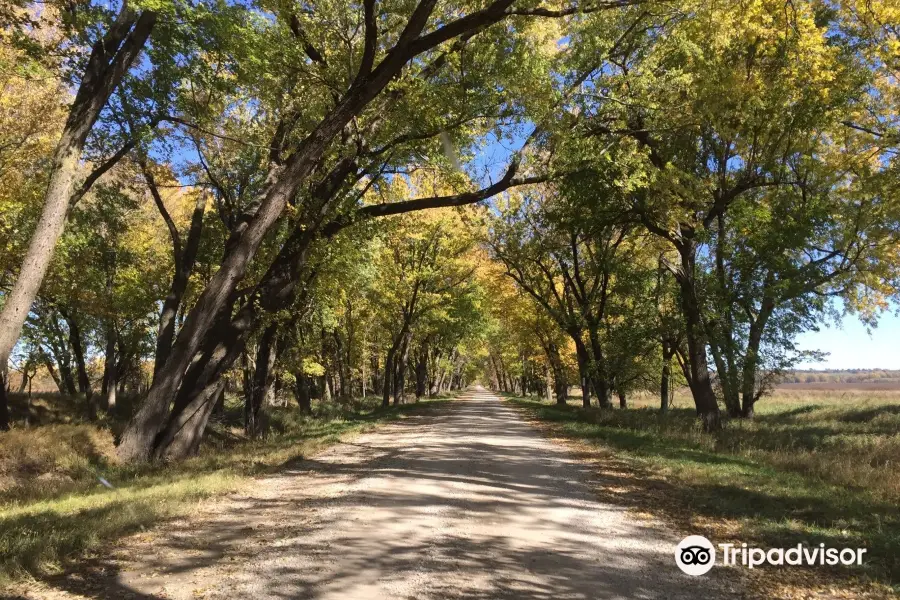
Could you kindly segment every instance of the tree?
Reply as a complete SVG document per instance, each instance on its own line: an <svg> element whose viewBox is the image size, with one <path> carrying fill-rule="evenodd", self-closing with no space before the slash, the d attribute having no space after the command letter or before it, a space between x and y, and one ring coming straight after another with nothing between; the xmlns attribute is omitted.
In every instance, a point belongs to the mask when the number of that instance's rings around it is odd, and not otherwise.
<svg viewBox="0 0 900 600"><path fill-rule="evenodd" d="M806 3L785 14L765 1L739 6L700 6L697 13L658 20L648 17L637 36L584 81L592 88L575 102L583 131L620 169L625 166L627 176L616 180L644 228L670 243L678 257L666 264L677 280L687 348L686 363L697 412L710 430L719 427L719 412L708 363L708 350L713 356L726 405L732 414L741 414L738 389L746 388L748 409L759 395L754 382L769 316L779 311L795 328L809 325L810 295L825 294L831 278L852 269L858 249L852 241L855 224L866 224L871 208L852 205L846 190L873 182L858 169L834 160L835 145L859 160L866 152L841 143L847 134L841 120L865 94L870 72L840 39L827 35L828 14ZM808 211L807 202L825 193L849 226L842 235L815 229L815 216L806 233L797 231L798 222L763 219L750 226L743 217L764 214L772 203L788 202L792 210ZM734 285L728 236L737 243L752 226L776 245L753 250L758 265L787 253L793 264L782 272L752 268L754 282ZM796 290L788 297L761 292L776 282ZM890 228L871 231L887 243ZM770 335L768 347L786 347ZM676 114L658 107L683 106ZM818 178L828 172L837 176L828 182ZM609 173L601 159L598 174ZM860 230L860 240L871 235Z"/></svg>
<svg viewBox="0 0 900 600"><path fill-rule="evenodd" d="M106 24L106 32L91 43L91 49L77 79L77 90L70 106L66 121L51 158L50 174L45 192L42 211L15 283L6 297L0 317L0 365L6 365L52 258L54 247L63 230L70 204L75 193L80 159L87 137L109 98L127 71L131 68L150 36L157 18L156 12L149 10L135 11L124 1L116 14L104 13L101 22ZM4 396L0 416L0 428L7 428ZM5 379L0 382L0 387L5 388Z"/></svg>
<svg viewBox="0 0 900 600"><path fill-rule="evenodd" d="M237 283L246 276L250 262L290 201L321 173L327 175L318 181L327 193L332 180L336 187L349 175L362 179L367 171L358 172L351 155L331 162L330 144L352 119L365 116L374 120L367 130L383 136L379 123L389 108L403 100L404 93L381 94L389 82L398 77L413 58L428 55L414 65L422 81L440 70L449 56L482 35L509 35L509 30L490 27L513 14L532 16L532 11L512 9L512 0L501 0L456 19L452 17L429 33L423 33L431 20L437 20L434 2L421 2L403 21L390 20L398 25L396 37L386 36L373 19L375 3L367 3L363 8L363 21L368 23L361 43L351 47L353 56L361 57L347 80L345 68L333 72L344 80L346 92L323 95L336 103L314 118L311 127L300 126L291 110L283 111L274 128L274 136L263 147L271 149L262 183L248 208L234 224L223 262L187 316L173 346L169 361L158 374L148 396L123 435L119 450L122 458L139 460L147 456L166 417L169 399L182 387L188 366L216 322L224 322L225 308L230 305ZM323 227L325 234L362 219L436 207L477 202L516 184L515 177L520 161L513 161L502 180L477 192L467 192L446 197L425 198L391 206L362 207L336 220L334 228ZM276 19L259 26L267 29L259 38L262 47L271 47L272 35L295 40L314 64L331 70L333 64L319 48L303 42L311 39L306 30L317 25L307 14L302 17L281 11ZM316 236L318 228L329 224L323 220L338 208L334 199L347 197L330 193L310 195L322 204L309 206L307 226L286 248L282 261L267 271L273 275L291 267ZM248 296L253 299L287 297L283 294L268 294L268 286L283 284L268 277ZM354 146L344 146L345 150L358 151L373 147L363 138ZM554 10L549 16L562 17L573 14L579 9ZM387 144L388 148L403 141L420 139L421 134L411 137L407 135ZM236 313L243 318L257 309L249 305ZM511 51L520 52L522 47L512 46ZM371 105L376 98L381 98L381 104ZM379 45L394 40L386 47Z"/></svg>

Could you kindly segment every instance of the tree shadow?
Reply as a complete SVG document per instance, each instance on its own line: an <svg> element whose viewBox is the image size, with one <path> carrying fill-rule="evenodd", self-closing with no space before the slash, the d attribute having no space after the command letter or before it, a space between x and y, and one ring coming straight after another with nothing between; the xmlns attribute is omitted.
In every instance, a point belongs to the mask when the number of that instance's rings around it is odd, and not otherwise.
<svg viewBox="0 0 900 600"><path fill-rule="evenodd" d="M591 465L543 439L508 407L485 395L474 395L449 410L392 422L374 434L326 451L311 460L294 461L247 493L236 495L195 524L162 527L154 540L130 546L127 559L110 557L79 565L65 576L46 581L48 585L96 598L119 598L135 592L141 598L184 597L207 590L215 597L294 598L356 598L389 597L558 599L563 598L667 598L726 597L718 588L735 577L732 569L716 569L702 581L680 573L671 555L678 538L655 523L630 518L623 503L600 503L593 488L598 478Z"/></svg>
<svg viewBox="0 0 900 600"><path fill-rule="evenodd" d="M575 420L586 426L562 428L563 436L624 453L637 460L622 461L619 469L610 469L608 460L597 491L604 502L625 507L642 506L687 530L696 529L696 523L722 523L725 519L738 524L742 542L754 542L763 547L783 547L799 543L842 548L868 548L868 558L862 567L832 567L848 579L866 575L895 586L900 585L900 507L864 490L829 484L818 478L776 468L761 461L734 454L719 454L719 446L702 447L687 439L659 436L654 416L637 412L628 419L644 419L628 428L606 422L597 425L595 414L575 408L560 416L556 407L520 401L519 405L544 420L567 423ZM783 429L722 432L734 446L743 443L756 450L814 450L833 440L835 429L823 423ZM661 464L684 475L667 478L658 471ZM890 406L864 412L875 414L894 414L897 407ZM872 435L872 429L845 434L849 437ZM792 417L809 411L791 411Z"/></svg>

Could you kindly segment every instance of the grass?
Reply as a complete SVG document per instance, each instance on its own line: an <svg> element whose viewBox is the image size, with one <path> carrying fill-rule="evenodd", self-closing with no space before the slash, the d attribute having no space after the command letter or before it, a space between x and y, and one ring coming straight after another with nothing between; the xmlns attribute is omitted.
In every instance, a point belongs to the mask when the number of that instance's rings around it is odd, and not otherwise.
<svg viewBox="0 0 900 600"><path fill-rule="evenodd" d="M534 399L508 398L547 427L552 434L600 452L606 483L600 494L608 501L639 507L691 532L705 534L716 542L744 542L766 547L785 547L799 543L868 549L864 566L824 572L800 569L780 570L785 586L799 588L843 582L872 589L900 591L900 393L860 394L813 392L779 393L760 402L755 420L731 421L718 436L703 433L683 398L667 416L657 415L654 399L637 399L635 409L603 411L572 406L560 407Z"/></svg>
<svg viewBox="0 0 900 600"><path fill-rule="evenodd" d="M446 398L382 409L373 397L366 402L316 404L313 417L303 416L294 408L271 408L270 432L263 440L244 439L239 428L240 404L229 403L223 416L213 426L199 456L174 465L121 465L115 459L112 431L107 427L84 423L60 424L15 429L0 436L0 588L27 577L39 577L61 572L74 561L106 546L120 537L190 512L200 500L240 489L255 476L279 470L288 463L310 455L346 437L366 431L381 423L442 404ZM114 490L100 485L99 476L113 484Z"/></svg>

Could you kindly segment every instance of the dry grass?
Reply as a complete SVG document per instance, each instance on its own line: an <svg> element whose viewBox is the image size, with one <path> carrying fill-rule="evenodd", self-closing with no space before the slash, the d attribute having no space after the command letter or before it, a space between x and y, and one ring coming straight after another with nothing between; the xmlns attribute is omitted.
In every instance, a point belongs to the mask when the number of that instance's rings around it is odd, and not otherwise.
<svg viewBox="0 0 900 600"><path fill-rule="evenodd" d="M42 497L59 491L81 480L92 478L101 466L115 463L113 436L109 431L92 425L79 424L75 425L53 425L23 429L14 429L0 437L0 499L7 500L20 496Z"/></svg>
<svg viewBox="0 0 900 600"><path fill-rule="evenodd" d="M780 389L759 402L755 420L732 420L723 435L711 437L676 420L674 426L666 428L665 434L716 452L727 452L762 461L777 467L820 479L824 482L868 491L886 500L900 502L900 391L869 392L862 390L836 390L825 392ZM632 403L636 407L656 408L656 399L638 395ZM692 399L680 392L675 398L675 406L686 410L689 416Z"/></svg>

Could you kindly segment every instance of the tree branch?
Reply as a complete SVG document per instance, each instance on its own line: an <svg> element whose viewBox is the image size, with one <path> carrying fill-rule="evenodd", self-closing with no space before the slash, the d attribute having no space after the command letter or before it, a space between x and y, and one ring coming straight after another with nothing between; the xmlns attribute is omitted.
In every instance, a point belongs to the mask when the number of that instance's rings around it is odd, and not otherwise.
<svg viewBox="0 0 900 600"><path fill-rule="evenodd" d="M427 197L400 202L364 206L349 215L334 220L323 228L323 235L329 238L342 229L359 222L374 218L394 215L435 208L470 205L488 199L497 194L517 186L539 183L546 181L548 177L542 176L538 177L514 178L519 165L518 160L514 160L510 165L504 177L496 183L480 190L452 195Z"/></svg>

